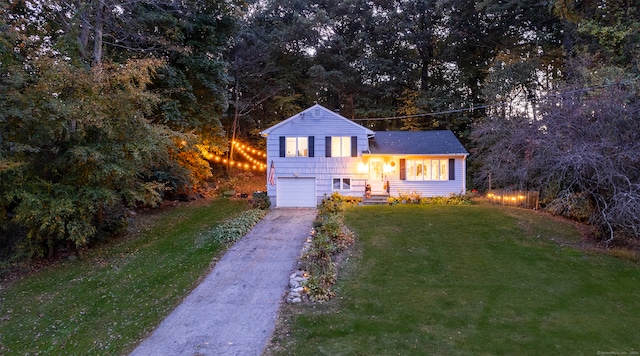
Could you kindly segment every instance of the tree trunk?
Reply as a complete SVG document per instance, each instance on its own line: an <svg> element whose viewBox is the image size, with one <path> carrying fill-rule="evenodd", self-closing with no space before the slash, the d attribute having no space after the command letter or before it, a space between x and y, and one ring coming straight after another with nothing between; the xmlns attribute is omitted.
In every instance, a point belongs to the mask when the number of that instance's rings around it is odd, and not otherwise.
<svg viewBox="0 0 640 356"><path fill-rule="evenodd" d="M235 93L234 114L234 118L232 126L232 131L231 142L227 164L227 175L231 174L230 173L230 167L231 161L233 157L234 145L235 140L237 131L239 116L239 83L237 79L237 75L236 74L235 89Z"/></svg>
<svg viewBox="0 0 640 356"><path fill-rule="evenodd" d="M80 22L80 29L78 38L79 48L80 54L83 59L88 59L87 50L88 43L90 32L90 24L89 20L90 16L89 12L90 8L86 3L82 2L80 5L79 14Z"/></svg>
<svg viewBox="0 0 640 356"><path fill-rule="evenodd" d="M95 9L96 13L95 15L94 38L94 46L92 60L94 66L100 66L102 57L103 34L104 20L104 16L105 6L103 0L96 0L96 5Z"/></svg>

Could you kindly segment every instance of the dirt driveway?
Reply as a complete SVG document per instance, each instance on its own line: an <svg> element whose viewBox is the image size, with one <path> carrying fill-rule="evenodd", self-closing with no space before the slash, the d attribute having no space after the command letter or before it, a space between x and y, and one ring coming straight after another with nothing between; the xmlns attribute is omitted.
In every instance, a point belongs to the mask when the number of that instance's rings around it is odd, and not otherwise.
<svg viewBox="0 0 640 356"><path fill-rule="evenodd" d="M260 355L273 332L278 310L289 281L289 275L294 268L303 245L310 232L316 213L316 209L274 209L243 238L228 250L205 280L164 320L157 329L132 352L130 356L155 355Z"/></svg>

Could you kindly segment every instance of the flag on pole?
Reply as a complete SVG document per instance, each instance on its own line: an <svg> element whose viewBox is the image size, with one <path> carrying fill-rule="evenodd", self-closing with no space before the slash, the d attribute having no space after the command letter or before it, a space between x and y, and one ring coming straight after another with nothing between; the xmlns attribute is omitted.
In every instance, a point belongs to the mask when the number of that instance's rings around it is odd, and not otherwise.
<svg viewBox="0 0 640 356"><path fill-rule="evenodd" d="M273 187L275 184L275 166L273 160L272 160L270 169L269 178L269 182Z"/></svg>

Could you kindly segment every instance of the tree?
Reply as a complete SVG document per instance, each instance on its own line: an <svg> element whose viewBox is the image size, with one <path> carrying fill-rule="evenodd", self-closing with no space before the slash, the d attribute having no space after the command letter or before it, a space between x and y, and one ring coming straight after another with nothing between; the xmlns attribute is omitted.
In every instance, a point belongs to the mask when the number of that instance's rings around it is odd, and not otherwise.
<svg viewBox="0 0 640 356"><path fill-rule="evenodd" d="M31 253L47 255L40 248L47 246L50 255L59 242L68 242L77 249L86 245L100 233L119 233L125 224L124 205L134 206L138 203L152 205L159 203L161 187L155 182L141 182L138 177L149 169L154 161L167 159L167 148L173 144L169 132L152 126L144 118L158 99L145 91L154 69L161 64L157 61L133 61L123 68L103 67L102 71L80 71L66 63L45 59L41 59L31 63L30 71L21 73L25 81L16 83L1 105L6 124L4 147L10 159L19 163L2 171L2 192L3 220L10 219L11 223L23 225L27 230L27 245ZM11 75L20 76L17 68Z"/></svg>
<svg viewBox="0 0 640 356"><path fill-rule="evenodd" d="M490 117L475 127L473 137L478 148L475 153L482 164L475 182L483 185L490 176L494 186L516 189L542 190L547 195L550 209L555 212L585 219L599 228L604 240L610 244L617 236L621 239L627 237L640 238L640 140L640 136L635 128L640 122L640 104L637 78L626 77L623 71L617 70L595 76L584 73L590 80L588 87L569 87L544 97L539 115L534 119L530 116L519 115Z"/></svg>
<svg viewBox="0 0 640 356"><path fill-rule="evenodd" d="M226 66L219 53L233 28L225 1L182 2L130 2L54 3L47 1L22 1L2 8L1 62L0 91L0 202L1 246L3 250L23 246L27 255L50 255L57 246L66 244L79 249L102 237L122 232L126 224L126 209L141 205L155 206L167 190L182 194L200 186L212 175L204 154L222 142L220 116L226 105Z"/></svg>

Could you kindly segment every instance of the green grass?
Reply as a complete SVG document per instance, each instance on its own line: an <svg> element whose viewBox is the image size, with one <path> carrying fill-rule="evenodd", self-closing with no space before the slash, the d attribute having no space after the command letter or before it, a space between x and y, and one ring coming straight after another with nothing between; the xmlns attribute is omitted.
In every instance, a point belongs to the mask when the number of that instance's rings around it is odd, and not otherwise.
<svg viewBox="0 0 640 356"><path fill-rule="evenodd" d="M596 355L598 351L636 354L640 349L640 267L632 262L572 248L581 238L574 227L528 211L478 205L460 206L411 205L390 207L356 207L346 211L346 224L355 231L359 242L353 257L343 264L337 286L337 298L325 304L286 306L268 354L326 355Z"/></svg>
<svg viewBox="0 0 640 356"><path fill-rule="evenodd" d="M214 243L195 243L201 235L219 222L247 208L246 202L219 199L207 204L194 204L171 209L150 217L142 217L143 221L153 220L129 238L108 244L91 251L81 260L65 262L34 274L0 289L0 355L44 354L103 355L126 354L173 309L209 269L213 260L224 247Z"/></svg>

